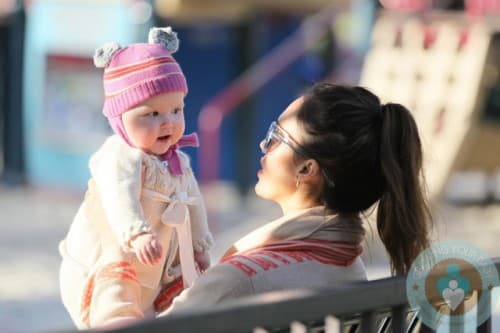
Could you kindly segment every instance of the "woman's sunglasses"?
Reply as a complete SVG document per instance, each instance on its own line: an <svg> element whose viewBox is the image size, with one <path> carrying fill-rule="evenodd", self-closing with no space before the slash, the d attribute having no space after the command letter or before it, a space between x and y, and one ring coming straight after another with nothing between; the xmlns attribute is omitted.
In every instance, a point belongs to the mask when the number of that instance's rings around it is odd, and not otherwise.
<svg viewBox="0 0 500 333"><path fill-rule="evenodd" d="M283 143L287 145L295 152L305 158L309 158L309 155L285 130L280 127L276 121L273 121L270 126L268 130L265 138L263 143L260 148L263 154L267 153L273 149L278 146L279 143Z"/></svg>
<svg viewBox="0 0 500 333"><path fill-rule="evenodd" d="M279 145L279 143L283 143L290 147L294 152L300 155L304 158L311 158L304 148L303 148L282 128L279 125L276 121L273 121L270 126L268 130L265 138L263 142L260 146L262 153L265 154L269 152ZM334 187L335 185L333 181L328 177L324 169L318 160L318 164L320 164L320 169L323 176L325 180L330 187Z"/></svg>

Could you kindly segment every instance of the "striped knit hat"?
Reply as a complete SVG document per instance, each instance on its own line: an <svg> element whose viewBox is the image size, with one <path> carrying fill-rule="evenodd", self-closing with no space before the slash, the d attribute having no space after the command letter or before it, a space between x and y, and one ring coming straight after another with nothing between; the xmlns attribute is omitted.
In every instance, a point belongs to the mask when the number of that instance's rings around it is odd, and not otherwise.
<svg viewBox="0 0 500 333"><path fill-rule="evenodd" d="M152 28L149 33L148 43L136 43L123 48L116 42L110 42L95 51L94 64L100 68L105 68L103 79L105 99L103 113L107 118L114 132L131 145L124 128L121 115L136 105L147 99L159 94L170 92L182 92L186 94L188 90L186 80L180 67L172 55L178 49L179 41L176 33L168 26L167 28Z"/></svg>

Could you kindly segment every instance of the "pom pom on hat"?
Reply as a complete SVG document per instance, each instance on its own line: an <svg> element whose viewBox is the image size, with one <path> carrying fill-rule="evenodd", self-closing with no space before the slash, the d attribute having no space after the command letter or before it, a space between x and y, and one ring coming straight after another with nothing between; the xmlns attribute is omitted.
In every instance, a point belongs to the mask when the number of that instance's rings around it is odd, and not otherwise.
<svg viewBox="0 0 500 333"><path fill-rule="evenodd" d="M156 43L161 44L172 54L178 51L179 45L179 40L177 37L177 33L173 31L171 27L162 28L154 27L150 29L148 36L148 43L152 44Z"/></svg>
<svg viewBox="0 0 500 333"><path fill-rule="evenodd" d="M112 41L114 42L109 42L105 44L101 47L95 50L94 57L93 56L94 64L95 66L99 68L104 68L108 66L113 56L117 51L121 49L120 43Z"/></svg>

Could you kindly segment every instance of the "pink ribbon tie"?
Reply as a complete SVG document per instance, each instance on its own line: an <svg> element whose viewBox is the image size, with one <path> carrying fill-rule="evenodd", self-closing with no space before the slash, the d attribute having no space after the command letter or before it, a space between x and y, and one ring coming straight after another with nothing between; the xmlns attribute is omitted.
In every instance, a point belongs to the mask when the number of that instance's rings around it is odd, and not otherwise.
<svg viewBox="0 0 500 333"><path fill-rule="evenodd" d="M161 157L168 162L168 166L170 171L173 175L181 175L183 174L180 161L179 155L177 151L178 148L189 146L194 147L199 147L199 142L198 137L196 133L192 133L187 135L183 135L176 144L172 145Z"/></svg>

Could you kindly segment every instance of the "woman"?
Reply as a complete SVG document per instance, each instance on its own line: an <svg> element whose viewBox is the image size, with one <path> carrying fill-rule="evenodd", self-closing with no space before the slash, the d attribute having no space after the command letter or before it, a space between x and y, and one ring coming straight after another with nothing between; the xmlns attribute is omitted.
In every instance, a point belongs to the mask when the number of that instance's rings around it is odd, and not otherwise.
<svg viewBox="0 0 500 333"><path fill-rule="evenodd" d="M339 86L326 83L315 84L304 96L293 101L271 126L265 139L260 145L263 153L255 191L260 197L278 202L283 212L282 217L256 230L235 243L218 264L210 269L170 305L172 297L180 288L180 282L165 291L157 300L158 310L168 308L164 313L213 304L237 297L284 289L301 288L323 288L366 279L364 266L359 256L364 232L360 214L378 202L377 229L391 260L392 273L405 274L418 254L429 245L428 228L430 217L421 186L422 152L417 126L410 112L400 104L383 104L375 95L360 87Z"/></svg>

